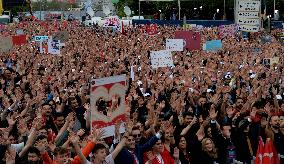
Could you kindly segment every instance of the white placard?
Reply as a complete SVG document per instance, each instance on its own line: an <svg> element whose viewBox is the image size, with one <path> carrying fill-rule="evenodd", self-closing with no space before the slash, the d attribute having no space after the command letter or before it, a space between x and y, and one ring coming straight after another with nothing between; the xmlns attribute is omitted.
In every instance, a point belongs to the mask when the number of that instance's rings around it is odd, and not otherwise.
<svg viewBox="0 0 284 164"><path fill-rule="evenodd" d="M260 28L258 27L260 26L255 26L243 25L239 25L238 28L238 30L242 31L251 32L258 32Z"/></svg>
<svg viewBox="0 0 284 164"><path fill-rule="evenodd" d="M154 69L161 67L172 67L174 66L173 63L172 55L170 51L164 50L160 50L162 51L151 51L150 55L151 59L151 64Z"/></svg>
<svg viewBox="0 0 284 164"><path fill-rule="evenodd" d="M260 25L260 20L258 19L251 19L243 18L239 18L237 22L237 24L246 25Z"/></svg>
<svg viewBox="0 0 284 164"><path fill-rule="evenodd" d="M251 11L259 12L260 10L260 5L261 5L260 1L253 1L241 0L239 1L238 2L238 7L239 11L240 11L253 12Z"/></svg>
<svg viewBox="0 0 284 164"><path fill-rule="evenodd" d="M48 53L56 55L59 55L60 53L60 49L61 49L60 45L60 41L49 39L48 42Z"/></svg>
<svg viewBox="0 0 284 164"><path fill-rule="evenodd" d="M183 51L184 45L184 40L182 39L167 39L166 42L166 50L171 51Z"/></svg>
<svg viewBox="0 0 284 164"><path fill-rule="evenodd" d="M259 16L259 12L240 12L242 11L238 12L238 15L236 15L240 18L257 18L258 20Z"/></svg>

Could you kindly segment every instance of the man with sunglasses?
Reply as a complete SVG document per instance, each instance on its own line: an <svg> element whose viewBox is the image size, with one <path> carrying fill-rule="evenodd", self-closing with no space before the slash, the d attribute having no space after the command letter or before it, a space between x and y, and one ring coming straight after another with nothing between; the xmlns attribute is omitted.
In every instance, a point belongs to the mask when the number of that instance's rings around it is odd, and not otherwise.
<svg viewBox="0 0 284 164"><path fill-rule="evenodd" d="M162 136L164 132L161 130L152 137L144 144L139 144L139 143L141 139L141 133L139 129L133 128L132 129L128 136L126 140L125 146L118 155L116 159L115 158L115 163L134 164L143 164L143 153L150 149Z"/></svg>

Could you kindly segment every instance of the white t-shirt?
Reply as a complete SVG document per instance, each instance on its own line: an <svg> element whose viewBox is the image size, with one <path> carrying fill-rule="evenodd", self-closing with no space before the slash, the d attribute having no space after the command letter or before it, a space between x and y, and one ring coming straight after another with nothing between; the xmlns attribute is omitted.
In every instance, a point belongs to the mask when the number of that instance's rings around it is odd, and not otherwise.
<svg viewBox="0 0 284 164"><path fill-rule="evenodd" d="M115 164L114 161L113 156L112 158L112 154L108 154L110 155L106 156L105 160L100 164ZM89 161L87 161L87 164L93 164Z"/></svg>

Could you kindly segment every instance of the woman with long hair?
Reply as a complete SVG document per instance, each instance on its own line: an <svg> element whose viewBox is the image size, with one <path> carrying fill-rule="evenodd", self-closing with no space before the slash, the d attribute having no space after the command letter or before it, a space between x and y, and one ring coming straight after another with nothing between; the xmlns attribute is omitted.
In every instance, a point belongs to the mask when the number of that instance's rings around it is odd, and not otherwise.
<svg viewBox="0 0 284 164"><path fill-rule="evenodd" d="M188 150L186 138L183 136L181 136L181 137L177 139L177 146L179 150L179 159L182 164L189 164L190 162L190 155Z"/></svg>

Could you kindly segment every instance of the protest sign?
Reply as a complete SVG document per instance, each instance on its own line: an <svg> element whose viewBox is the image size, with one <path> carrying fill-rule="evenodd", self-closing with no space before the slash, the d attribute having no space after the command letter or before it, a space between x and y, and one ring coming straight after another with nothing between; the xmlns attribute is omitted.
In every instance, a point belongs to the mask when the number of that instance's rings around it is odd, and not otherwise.
<svg viewBox="0 0 284 164"><path fill-rule="evenodd" d="M260 22L260 5L261 5L259 0L251 1L241 0L237 0L236 14L237 18L236 21L239 26L238 25L238 30L243 31L251 32L255 32L259 31L261 23Z"/></svg>
<svg viewBox="0 0 284 164"><path fill-rule="evenodd" d="M120 120L125 120L125 103L126 81L126 75L118 75L120 76L104 77L106 78L96 79L92 80L91 85L91 122L92 127L94 127L100 129L104 129L105 131L104 137L106 137L113 136L116 122ZM104 102L104 104L108 104L112 103L112 98L119 98L119 101L117 105L114 110L109 110L112 108L107 108L106 106L101 104ZM125 131L125 128L121 127L121 132Z"/></svg>
<svg viewBox="0 0 284 164"><path fill-rule="evenodd" d="M166 50L171 51L183 51L184 44L184 40L182 39L167 39L166 42Z"/></svg>
<svg viewBox="0 0 284 164"><path fill-rule="evenodd" d="M278 57L275 57L271 58L264 58L263 60L263 64L268 66L269 65L277 64L278 63L280 58Z"/></svg>
<svg viewBox="0 0 284 164"><path fill-rule="evenodd" d="M175 34L175 39L181 39L185 40L185 43L184 48L185 48L192 51L193 50L200 50L201 46L201 36L199 32L187 31L176 31Z"/></svg>
<svg viewBox="0 0 284 164"><path fill-rule="evenodd" d="M229 37L235 36L237 29L236 25L234 24L230 25L222 25L218 27L220 28L218 28L220 35L219 33L220 38L223 38L228 36Z"/></svg>
<svg viewBox="0 0 284 164"><path fill-rule="evenodd" d="M160 51L151 51L150 55L151 59L151 62L152 68L157 69L155 68L164 67L172 67L174 66L171 52L166 50L162 50Z"/></svg>
<svg viewBox="0 0 284 164"><path fill-rule="evenodd" d="M23 45L27 43L26 36L27 35L19 35L17 36L12 36L13 45Z"/></svg>
<svg viewBox="0 0 284 164"><path fill-rule="evenodd" d="M8 52L11 48L12 50L13 43L11 38L9 37L4 37L0 36L0 52Z"/></svg>
<svg viewBox="0 0 284 164"><path fill-rule="evenodd" d="M48 53L56 55L59 55L60 53L60 49L61 49L60 45L60 41L51 39L49 39L48 42Z"/></svg>
<svg viewBox="0 0 284 164"><path fill-rule="evenodd" d="M57 32L52 36L53 40L58 40L63 43L64 43L69 39L69 35L68 31L64 30L65 31L59 31Z"/></svg>
<svg viewBox="0 0 284 164"><path fill-rule="evenodd" d="M271 43L272 41L272 36L268 35L265 35L261 36L261 42L264 43Z"/></svg>
<svg viewBox="0 0 284 164"><path fill-rule="evenodd" d="M205 50L208 51L217 51L221 49L222 49L222 44L221 40L213 40L209 41L206 41L205 46Z"/></svg>
<svg viewBox="0 0 284 164"><path fill-rule="evenodd" d="M16 31L16 35L24 35L24 33L23 29L17 29Z"/></svg>

